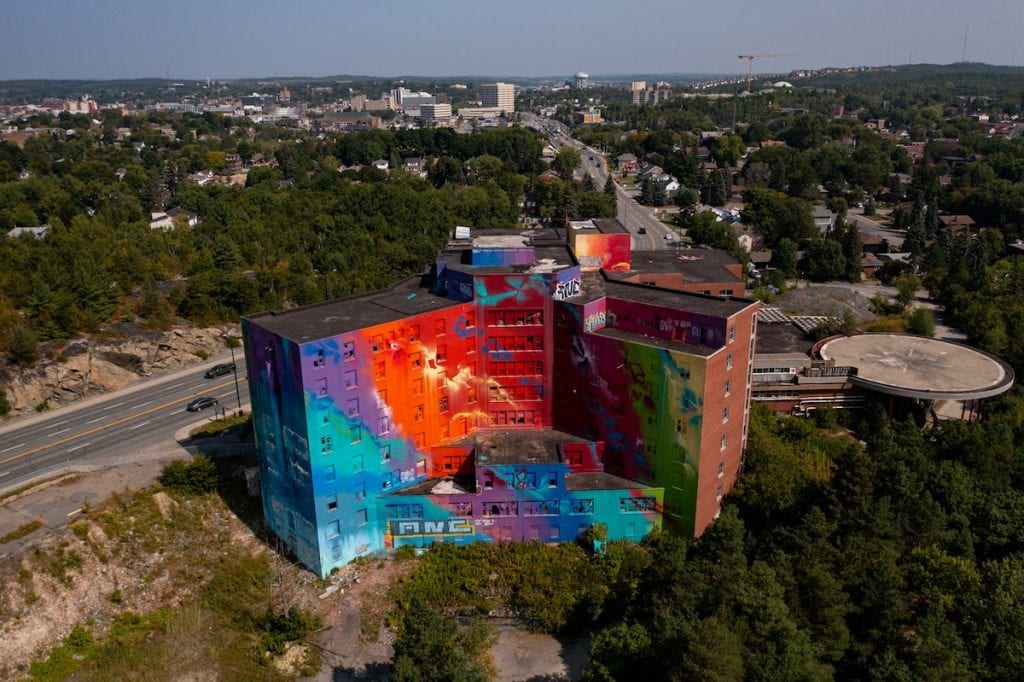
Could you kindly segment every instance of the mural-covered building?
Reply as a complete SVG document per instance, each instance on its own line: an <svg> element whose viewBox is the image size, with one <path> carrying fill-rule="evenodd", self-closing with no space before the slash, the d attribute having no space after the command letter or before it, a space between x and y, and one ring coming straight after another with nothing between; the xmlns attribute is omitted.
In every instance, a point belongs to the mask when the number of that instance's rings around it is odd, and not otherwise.
<svg viewBox="0 0 1024 682"><path fill-rule="evenodd" d="M699 534L712 522L737 475L746 438L752 344L758 304L743 299L701 296L633 282L617 231L606 225L586 246L586 260L603 268L580 267L582 243L554 230L454 238L426 276L413 277L382 291L291 310L248 316L243 322L265 516L272 528L303 563L322 576L345 562L383 548L449 542L537 540L547 542L569 541L599 521L607 526L609 539L639 539L661 526L686 535ZM610 253L594 252L603 238Z"/></svg>

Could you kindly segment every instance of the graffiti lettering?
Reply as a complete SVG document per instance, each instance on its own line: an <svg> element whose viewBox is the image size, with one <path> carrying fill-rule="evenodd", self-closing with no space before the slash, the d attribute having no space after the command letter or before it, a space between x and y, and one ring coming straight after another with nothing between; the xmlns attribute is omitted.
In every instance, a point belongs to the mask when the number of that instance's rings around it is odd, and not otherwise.
<svg viewBox="0 0 1024 682"><path fill-rule="evenodd" d="M559 301L573 297L579 294L581 287L580 279L577 278L557 283L553 298L554 300Z"/></svg>
<svg viewBox="0 0 1024 682"><path fill-rule="evenodd" d="M417 519L411 520L397 520L390 523L392 536L399 537L449 535L469 535L474 533L474 528L470 520L461 518L452 518L445 520L430 521Z"/></svg>
<svg viewBox="0 0 1024 682"><path fill-rule="evenodd" d="M690 329L693 326L691 322L686 320L668 319L662 319L659 323L659 327L660 331L672 331L673 328L678 328L686 330Z"/></svg>
<svg viewBox="0 0 1024 682"><path fill-rule="evenodd" d="M614 326L616 319L615 313L610 312L600 311L587 317L585 321L585 331L590 332L608 326Z"/></svg>

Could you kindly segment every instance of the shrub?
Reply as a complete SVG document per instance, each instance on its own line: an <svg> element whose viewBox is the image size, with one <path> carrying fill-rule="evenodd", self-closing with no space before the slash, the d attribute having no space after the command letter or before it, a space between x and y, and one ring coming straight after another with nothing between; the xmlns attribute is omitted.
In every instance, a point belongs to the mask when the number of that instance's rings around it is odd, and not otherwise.
<svg viewBox="0 0 1024 682"><path fill-rule="evenodd" d="M301 639L316 630L320 627L320 621L315 615L305 610L292 607L286 613L274 615L270 610L261 618L256 623L257 630L261 631L260 644L261 650L277 655L283 654L287 643Z"/></svg>
<svg viewBox="0 0 1024 682"><path fill-rule="evenodd" d="M209 459L202 455L198 455L190 462L179 460L172 461L164 467L158 481L165 487L189 495L202 495L215 491L217 484L217 472L215 464Z"/></svg>
<svg viewBox="0 0 1024 682"><path fill-rule="evenodd" d="M10 412L12 408L6 394L6 390L2 387L0 387L0 416L4 416Z"/></svg>
<svg viewBox="0 0 1024 682"><path fill-rule="evenodd" d="M907 317L907 331L912 334L928 337L934 336L935 330L935 323L933 314L929 309L923 308L917 308Z"/></svg>

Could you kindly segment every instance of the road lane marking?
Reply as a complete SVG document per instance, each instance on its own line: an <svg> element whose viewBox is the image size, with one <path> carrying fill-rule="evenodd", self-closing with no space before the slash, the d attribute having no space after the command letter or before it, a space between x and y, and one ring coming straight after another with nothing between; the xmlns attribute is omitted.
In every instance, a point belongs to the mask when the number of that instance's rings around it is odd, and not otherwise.
<svg viewBox="0 0 1024 682"><path fill-rule="evenodd" d="M149 419L146 421L131 427L127 428L128 431L135 430L151 423Z"/></svg>
<svg viewBox="0 0 1024 682"><path fill-rule="evenodd" d="M69 436L57 441L39 446L25 452L0 460L1 465L24 458L50 448L59 446L76 439L115 427L145 415L151 414L168 406L182 403L192 400L193 396L189 395L172 400L153 407L140 413L128 416L106 424L101 424L80 433ZM212 391L232 385L232 381L225 381L223 384L209 386Z"/></svg>
<svg viewBox="0 0 1024 682"><path fill-rule="evenodd" d="M22 443L12 446L11 446L2 450L0 450L0 453L2 453L22 447L26 445L26 443Z"/></svg>
<svg viewBox="0 0 1024 682"><path fill-rule="evenodd" d="M71 517L81 512L83 510L80 508L77 509L72 511L67 514L67 517Z"/></svg>
<svg viewBox="0 0 1024 682"><path fill-rule="evenodd" d="M106 411L120 406L124 404L123 400L122 402L117 403L103 408L104 411Z"/></svg>
<svg viewBox="0 0 1024 682"><path fill-rule="evenodd" d="M140 403L137 404L136 407L142 407L151 403L152 402L151 400L147 400L147 401Z"/></svg>
<svg viewBox="0 0 1024 682"><path fill-rule="evenodd" d="M88 446L91 445L91 442L87 442L68 449L67 452L70 452L69 453L74 451Z"/></svg>
<svg viewBox="0 0 1024 682"><path fill-rule="evenodd" d="M0 473L0 478L1 478L10 474L11 472L7 471L9 472Z"/></svg>
<svg viewBox="0 0 1024 682"><path fill-rule="evenodd" d="M70 430L70 427L66 427L66 428L46 434L46 435L50 436L59 434Z"/></svg>
<svg viewBox="0 0 1024 682"><path fill-rule="evenodd" d="M101 416L91 420L90 420L85 423L90 424L95 423L99 421L101 421L107 418L106 416Z"/></svg>
<svg viewBox="0 0 1024 682"><path fill-rule="evenodd" d="M68 423L69 420L65 419L65 420L51 424L44 428L51 428L62 425Z"/></svg>

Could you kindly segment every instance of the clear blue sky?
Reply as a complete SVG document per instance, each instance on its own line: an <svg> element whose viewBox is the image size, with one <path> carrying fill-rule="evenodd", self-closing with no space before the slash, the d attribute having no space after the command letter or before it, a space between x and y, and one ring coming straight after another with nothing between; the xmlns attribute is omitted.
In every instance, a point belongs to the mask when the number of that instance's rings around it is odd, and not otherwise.
<svg viewBox="0 0 1024 682"><path fill-rule="evenodd" d="M480 75L513 76L567 75L581 69L593 74L652 72L721 73L746 71L738 53L795 53L791 56L755 61L755 71L915 62L948 63L961 60L968 23L967 60L1024 65L1024 0L708 0L700 3L683 0L471 0L170 0L0 0L0 78L133 78L137 77L214 78L363 74L375 76L414 75Z"/></svg>

